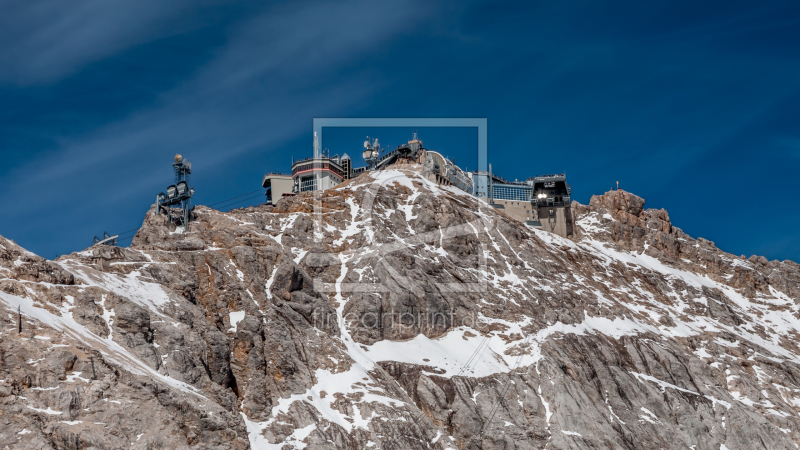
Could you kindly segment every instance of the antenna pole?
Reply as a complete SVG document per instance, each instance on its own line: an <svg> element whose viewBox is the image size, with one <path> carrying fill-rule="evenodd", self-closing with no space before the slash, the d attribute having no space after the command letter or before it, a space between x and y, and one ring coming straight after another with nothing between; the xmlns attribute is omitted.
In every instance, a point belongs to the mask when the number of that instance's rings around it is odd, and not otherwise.
<svg viewBox="0 0 800 450"><path fill-rule="evenodd" d="M22 330L21 317L21 305L18 305L18 334L21 334Z"/></svg>

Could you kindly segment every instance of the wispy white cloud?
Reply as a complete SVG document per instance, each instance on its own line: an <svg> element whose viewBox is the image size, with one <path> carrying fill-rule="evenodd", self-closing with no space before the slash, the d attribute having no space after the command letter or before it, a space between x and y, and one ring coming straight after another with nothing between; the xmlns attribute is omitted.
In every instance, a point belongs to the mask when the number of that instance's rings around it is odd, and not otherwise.
<svg viewBox="0 0 800 450"><path fill-rule="evenodd" d="M253 189L263 170L284 169L291 153L296 155L304 143L310 152L312 116L477 116L490 118L490 150L495 170L512 179L533 173L568 170L579 202L619 181L675 215L690 216L681 226L704 221L711 227L719 223L686 211L691 202L659 203L659 198L675 198L677 189L700 189L709 197L726 195L730 185L721 166L774 168L795 153L792 146L769 141L770 136L791 133L789 121L798 95L800 61L790 43L798 35L784 1L699 8L690 2L537 3L468 1L431 4L422 0L260 3L129 2L14 0L0 3L0 101L10 105L1 115L0 144L13 146L14 162L0 167L0 233L32 242L56 227L65 240L92 221L107 223L109 215L126 214L117 224L140 221L142 210L171 177L168 162L176 151L186 155L195 163L196 201L219 200ZM22 146L32 142L31 157L19 158ZM54 226L47 217L72 223ZM94 82L98 80L97 101L92 97ZM691 175L702 187L684 181ZM729 237L745 232L728 228ZM783 179L784 192L793 187Z"/></svg>
<svg viewBox="0 0 800 450"><path fill-rule="evenodd" d="M160 95L155 103L121 120L107 124L82 137L62 142L45 163L33 161L11 172L5 179L13 188L0 193L0 197L16 220L37 215L48 209L69 203L75 208L91 210L98 204L113 204L134 198L150 197L164 181L162 171L166 158L177 152L190 155L196 166L214 167L252 151L266 151L311 130L311 117L341 114L356 109L373 93L386 85L386 80L369 72L338 76L336 84L329 82L335 72L345 71L354 61L367 59L389 40L409 31L410 24L424 19L426 6L407 1L394 3L390 6L367 1L352 1L343 3L296 4L268 9L236 26L225 45L212 60L175 88ZM31 202L28 193L41 191L43 185L68 186L72 188L51 191ZM75 191L90 192L91 201L75 202Z"/></svg>
<svg viewBox="0 0 800 450"><path fill-rule="evenodd" d="M0 81L24 85L53 82L80 70L83 66L133 46L159 39L169 35L185 32L201 23L197 20L189 20L192 9L210 6L207 2L140 0L135 1L101 0L56 1L50 0L7 0L0 7Z"/></svg>

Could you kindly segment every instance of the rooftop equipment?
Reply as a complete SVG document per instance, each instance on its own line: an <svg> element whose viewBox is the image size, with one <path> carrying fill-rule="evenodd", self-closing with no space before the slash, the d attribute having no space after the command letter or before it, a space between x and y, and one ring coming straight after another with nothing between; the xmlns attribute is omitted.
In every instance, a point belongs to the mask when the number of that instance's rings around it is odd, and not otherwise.
<svg viewBox="0 0 800 450"><path fill-rule="evenodd" d="M378 159L381 150L379 142L377 138L371 141L369 135L363 145L365 149L362 154L363 158L367 163L368 168L374 167Z"/></svg>
<svg viewBox="0 0 800 450"><path fill-rule="evenodd" d="M190 219L191 201L194 191L188 184L192 166L190 162L186 160L178 153L172 165L175 172L175 184L171 185L166 188L166 193L159 193L156 199L156 203L158 214L165 213L169 222L179 225L187 226ZM176 215L173 210L176 206L179 210Z"/></svg>

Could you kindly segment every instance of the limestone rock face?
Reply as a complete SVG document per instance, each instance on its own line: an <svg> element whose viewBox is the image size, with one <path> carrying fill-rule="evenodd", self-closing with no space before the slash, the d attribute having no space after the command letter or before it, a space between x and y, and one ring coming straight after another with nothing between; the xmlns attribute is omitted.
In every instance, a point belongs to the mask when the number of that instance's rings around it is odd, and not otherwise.
<svg viewBox="0 0 800 450"><path fill-rule="evenodd" d="M524 226L456 188L438 186L419 175L419 167L407 165L363 175L330 191L284 198L275 206L252 207L223 213L198 205L188 229L170 227L152 209L129 248L97 246L49 262L0 237L0 403L0 448L69 449L163 448L284 449L791 449L800 444L800 348L796 345L800 325L800 266L794 262L738 257L718 249L710 240L692 238L672 224L666 210L644 209L644 200L623 190L592 197L590 205L573 204L577 234L572 240ZM22 317L22 333L18 332L18 306Z"/></svg>

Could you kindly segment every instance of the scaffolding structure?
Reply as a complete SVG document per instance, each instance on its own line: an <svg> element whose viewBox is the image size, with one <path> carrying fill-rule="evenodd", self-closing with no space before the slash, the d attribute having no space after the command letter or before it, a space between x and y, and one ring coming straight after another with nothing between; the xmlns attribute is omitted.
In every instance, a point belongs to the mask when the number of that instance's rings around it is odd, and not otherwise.
<svg viewBox="0 0 800 450"><path fill-rule="evenodd" d="M191 173L192 165L189 161L184 159L180 154L176 154L175 160L172 164L175 174L175 184L168 186L165 193L159 193L156 200L158 214L165 213L167 216L167 221L186 227L190 220L191 202L191 198L194 192L193 188L189 187L189 176Z"/></svg>

